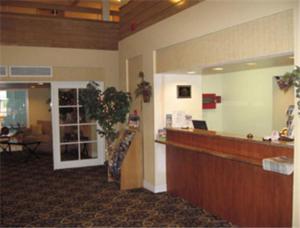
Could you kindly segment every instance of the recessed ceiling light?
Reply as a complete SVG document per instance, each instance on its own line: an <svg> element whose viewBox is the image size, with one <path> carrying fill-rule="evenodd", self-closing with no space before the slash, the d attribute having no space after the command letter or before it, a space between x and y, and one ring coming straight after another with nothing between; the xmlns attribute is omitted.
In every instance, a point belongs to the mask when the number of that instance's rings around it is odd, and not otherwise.
<svg viewBox="0 0 300 228"><path fill-rule="evenodd" d="M191 74L196 74L196 72L194 71L189 71L186 73Z"/></svg>
<svg viewBox="0 0 300 228"><path fill-rule="evenodd" d="M216 67L212 69L215 71L223 71L223 68L221 67Z"/></svg>
<svg viewBox="0 0 300 228"><path fill-rule="evenodd" d="M170 0L170 2L176 4L182 1L183 0Z"/></svg>
<svg viewBox="0 0 300 228"><path fill-rule="evenodd" d="M290 56L287 58L291 59L294 59L294 56Z"/></svg>
<svg viewBox="0 0 300 228"><path fill-rule="evenodd" d="M246 65L251 66L256 66L256 63L254 62L249 62L247 63L246 64Z"/></svg>

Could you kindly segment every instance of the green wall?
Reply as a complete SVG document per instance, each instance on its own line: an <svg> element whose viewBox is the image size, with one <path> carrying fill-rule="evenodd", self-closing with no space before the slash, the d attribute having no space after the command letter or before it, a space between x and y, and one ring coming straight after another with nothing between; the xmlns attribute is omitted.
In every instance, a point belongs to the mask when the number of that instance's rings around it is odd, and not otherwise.
<svg viewBox="0 0 300 228"><path fill-rule="evenodd" d="M222 74L206 75L202 76L202 85L203 93L215 93L222 96L222 103L217 105L217 109L213 110L203 110L203 117L207 122L210 129L218 131L233 133L244 135L251 133L258 137L270 135L272 130L280 130L285 124L285 115L286 109L289 104L293 104L293 95L290 91L286 93L279 90L274 82L274 76L283 74L288 71L292 70L293 66L285 66L283 67L276 67L227 73Z"/></svg>

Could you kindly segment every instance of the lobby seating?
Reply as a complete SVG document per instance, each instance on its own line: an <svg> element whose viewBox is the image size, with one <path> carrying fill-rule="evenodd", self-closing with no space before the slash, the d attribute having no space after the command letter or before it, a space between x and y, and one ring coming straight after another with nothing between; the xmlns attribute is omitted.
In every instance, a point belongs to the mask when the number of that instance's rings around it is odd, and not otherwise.
<svg viewBox="0 0 300 228"><path fill-rule="evenodd" d="M52 126L51 121L48 121L38 120L36 125L33 125L29 128L24 131L24 140L38 141L42 142L41 143L38 150L40 151L38 152L51 153L52 153Z"/></svg>

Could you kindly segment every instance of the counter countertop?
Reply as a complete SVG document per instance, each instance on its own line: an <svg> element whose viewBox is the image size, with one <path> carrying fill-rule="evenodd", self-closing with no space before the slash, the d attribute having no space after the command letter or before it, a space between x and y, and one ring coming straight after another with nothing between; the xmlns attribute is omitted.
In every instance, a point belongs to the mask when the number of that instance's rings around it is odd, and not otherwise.
<svg viewBox="0 0 300 228"><path fill-rule="evenodd" d="M255 137L251 139L246 138L246 136L243 136L235 134L222 132L211 131L196 129L190 129L172 128L167 128L167 130L172 131L176 131L188 133L192 134L207 135L219 137L223 137L235 139L236 141L236 139L249 142L258 143L267 145L283 147L292 148L294 147L294 143L293 142L277 141L263 141L262 138L256 137ZM160 140L156 141L159 142L159 141Z"/></svg>

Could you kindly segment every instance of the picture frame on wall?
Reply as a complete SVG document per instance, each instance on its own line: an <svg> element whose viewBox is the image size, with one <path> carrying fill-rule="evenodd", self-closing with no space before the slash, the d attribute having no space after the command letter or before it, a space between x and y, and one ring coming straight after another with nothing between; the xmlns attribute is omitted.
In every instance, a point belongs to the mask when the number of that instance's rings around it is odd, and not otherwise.
<svg viewBox="0 0 300 228"><path fill-rule="evenodd" d="M190 98L192 97L191 92L191 85L177 85L177 98Z"/></svg>

